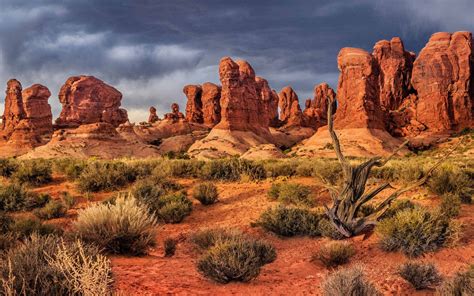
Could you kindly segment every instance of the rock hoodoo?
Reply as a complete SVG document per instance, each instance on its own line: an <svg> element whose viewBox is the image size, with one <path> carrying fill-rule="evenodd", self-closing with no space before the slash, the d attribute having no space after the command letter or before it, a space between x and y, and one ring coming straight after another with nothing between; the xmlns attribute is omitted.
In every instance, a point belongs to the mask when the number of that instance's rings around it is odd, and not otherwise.
<svg viewBox="0 0 474 296"><path fill-rule="evenodd" d="M160 120L158 114L157 116L157 111L155 107L153 107L153 106L149 108L149 114L150 112L148 119L148 123L152 124Z"/></svg>
<svg viewBox="0 0 474 296"><path fill-rule="evenodd" d="M280 121L283 125L288 127L293 126L304 126L303 114L300 107L299 103L299 99L295 91L289 86L283 88L279 94Z"/></svg>
<svg viewBox="0 0 474 296"><path fill-rule="evenodd" d="M221 87L215 84L207 82L202 85L202 98L201 96L202 103L203 123L208 126L212 127L219 123L221 119L221 108L220 104L221 94Z"/></svg>
<svg viewBox="0 0 474 296"><path fill-rule="evenodd" d="M182 89L187 98L186 113L186 119L190 122L203 123L202 98L202 87L199 85L187 85Z"/></svg>
<svg viewBox="0 0 474 296"><path fill-rule="evenodd" d="M122 95L118 90L98 79L92 76L79 76L75 77L70 77L60 89L59 98L63 108L59 117L55 123L60 127L78 127L78 125L102 122L108 123L114 126L117 126L127 121L128 118L126 110L120 108Z"/></svg>
<svg viewBox="0 0 474 296"><path fill-rule="evenodd" d="M36 84L22 91L23 106L25 111L26 119L34 126L35 134L42 136L50 136L53 130L51 106L48 102L48 100L51 94L48 88L40 84Z"/></svg>
<svg viewBox="0 0 474 296"><path fill-rule="evenodd" d="M326 83L322 83L315 86L314 91L314 96L312 100L310 99L306 100L305 105L305 109L303 113L306 118L308 122L308 126L318 128L327 124L327 116L328 104L327 99L330 98L333 102L333 110L337 110L336 98L336 94L332 88Z"/></svg>
<svg viewBox="0 0 474 296"><path fill-rule="evenodd" d="M167 120L174 122L185 120L185 117L183 113L181 112L180 111L179 105L177 103L173 103L171 106L171 113L167 113L164 115L164 119Z"/></svg>
<svg viewBox="0 0 474 296"><path fill-rule="evenodd" d="M13 132L15 128L19 123L25 116L22 97L22 86L20 82L16 79L12 79L7 82L6 96L5 98L4 109L4 113L2 119L2 134L4 139L8 139Z"/></svg>

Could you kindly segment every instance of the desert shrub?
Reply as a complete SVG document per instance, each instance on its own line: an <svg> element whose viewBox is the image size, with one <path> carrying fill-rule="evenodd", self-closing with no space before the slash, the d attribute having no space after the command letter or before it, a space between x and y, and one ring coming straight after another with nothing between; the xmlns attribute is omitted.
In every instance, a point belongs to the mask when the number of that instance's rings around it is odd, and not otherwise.
<svg viewBox="0 0 474 296"><path fill-rule="evenodd" d="M164 253L165 257L171 257L175 254L177 242L175 239L169 238L164 241Z"/></svg>
<svg viewBox="0 0 474 296"><path fill-rule="evenodd" d="M196 232L191 235L191 242L196 246L202 251L208 250L210 248L214 246L219 242L224 241L228 241L242 236L242 233L239 231L234 229L214 228L209 229L204 229Z"/></svg>
<svg viewBox="0 0 474 296"><path fill-rule="evenodd" d="M317 177L321 179L326 183L333 185L337 185L342 179L342 169L340 165L337 161L331 160L318 160L314 161L313 168L313 176Z"/></svg>
<svg viewBox="0 0 474 296"><path fill-rule="evenodd" d="M461 207L461 201L455 194L447 193L442 196L442 201L440 205L440 212L448 217L456 217L459 215Z"/></svg>
<svg viewBox="0 0 474 296"><path fill-rule="evenodd" d="M401 211L391 218L383 220L378 224L376 228L380 238L380 245L383 250L388 251L401 251L408 256L415 257L423 254L427 252L434 251L455 241L459 233L459 225L441 213L437 212L430 212L422 208L416 208L414 209Z"/></svg>
<svg viewBox="0 0 474 296"><path fill-rule="evenodd" d="M54 161L53 164L53 170L66 176L68 180L74 181L74 180L78 179L84 169L87 165L87 161L83 160L68 158L62 158L64 159L59 159Z"/></svg>
<svg viewBox="0 0 474 296"><path fill-rule="evenodd" d="M341 269L337 271L328 277L323 284L322 288L323 290L323 295L328 296L355 295L359 296L377 296L382 295L376 288L376 287L365 278L362 268L357 266L345 269Z"/></svg>
<svg viewBox="0 0 474 296"><path fill-rule="evenodd" d="M341 240L346 238L345 236L340 233L332 223L331 221L330 221L325 217L319 221L318 228L320 232L321 236L329 238L336 240Z"/></svg>
<svg viewBox="0 0 474 296"><path fill-rule="evenodd" d="M93 161L89 163L83 170L78 179L78 186L81 191L86 192L96 192L106 190L114 190L122 187L136 180L137 176L137 171L122 162Z"/></svg>
<svg viewBox="0 0 474 296"><path fill-rule="evenodd" d="M441 195L448 194L452 194L458 197L462 201L466 203L470 203L472 201L472 197L474 193L474 178L470 177L468 173L457 167L450 165L444 165L437 169L430 178L427 183L428 188L434 193Z"/></svg>
<svg viewBox="0 0 474 296"><path fill-rule="evenodd" d="M294 176L296 174L296 170L298 163L293 161L268 161L263 163L264 168L266 172L266 176L269 178L276 178L281 176L288 177Z"/></svg>
<svg viewBox="0 0 474 296"><path fill-rule="evenodd" d="M67 208L68 209L72 208L76 203L76 201L74 197L68 192L64 191L66 192L62 192L61 197L61 199L64 204Z"/></svg>
<svg viewBox="0 0 474 296"><path fill-rule="evenodd" d="M269 197L273 199L286 204L290 204L308 206L314 206L315 202L313 198L310 196L311 192L310 188L306 186L300 184L294 183L273 183L268 193Z"/></svg>
<svg viewBox="0 0 474 296"><path fill-rule="evenodd" d="M3 211L0 211L0 233L6 233L9 229L10 225L12 224L13 220L8 214Z"/></svg>
<svg viewBox="0 0 474 296"><path fill-rule="evenodd" d="M474 264L471 264L468 270L464 272L459 272L452 278L446 281L441 285L437 291L439 295L444 296L463 296L474 295Z"/></svg>
<svg viewBox="0 0 474 296"><path fill-rule="evenodd" d="M327 267L335 267L347 263L351 257L355 254L355 250L352 244L348 242L340 241L333 241L335 242L330 242L326 244L321 247L318 253L313 256L313 259L316 259L320 261Z"/></svg>
<svg viewBox="0 0 474 296"><path fill-rule="evenodd" d="M437 269L433 264L429 263L412 262L408 262L402 265L401 265L398 272L400 276L411 284L412 284L415 289L419 290L428 288L438 284L441 280L441 277Z"/></svg>
<svg viewBox="0 0 474 296"><path fill-rule="evenodd" d="M282 236L292 236L301 235L316 236L320 235L319 224L324 214L308 210L304 208L281 206L269 208L263 212L259 219L255 224L262 227L266 230Z"/></svg>
<svg viewBox="0 0 474 296"><path fill-rule="evenodd" d="M425 161L420 160L413 158L409 159L399 160L393 160L388 163L384 166L380 167L374 167L371 172L371 176L377 178L382 179L388 181L396 181L405 183L415 181L421 178L424 174L424 167Z"/></svg>
<svg viewBox="0 0 474 296"><path fill-rule="evenodd" d="M13 159L9 158L0 158L0 176L7 177L7 178L12 176L15 171L16 171L18 167L18 163Z"/></svg>
<svg viewBox="0 0 474 296"><path fill-rule="evenodd" d="M100 254L96 247L88 246L78 241L74 242L66 242L60 238L53 236L42 236L33 235L22 242L16 247L9 250L5 255L0 265L0 273L3 290L0 294L11 295L111 295L111 269L109 260Z"/></svg>
<svg viewBox="0 0 474 296"><path fill-rule="evenodd" d="M187 177L190 178L198 177L200 173L201 168L204 164L204 161L192 160L176 159L178 160L167 160L163 161L154 169L153 174L157 176Z"/></svg>
<svg viewBox="0 0 474 296"><path fill-rule="evenodd" d="M6 232L8 233L0 233L0 254L8 250L13 247L17 244L17 236L16 236L12 233ZM1 292L1 286L0 289L0 295L2 295ZM1 266L0 268L1 270Z"/></svg>
<svg viewBox="0 0 474 296"><path fill-rule="evenodd" d="M379 219L385 219L390 218L394 216L399 212L410 209L414 209L415 208L415 204L409 200L395 200L389 207L387 210Z"/></svg>
<svg viewBox="0 0 474 296"><path fill-rule="evenodd" d="M178 223L182 221L186 216L190 215L192 208L192 202L188 199L184 193L180 192L181 193L174 193L166 195L160 198L159 202L155 207L156 211L155 212L157 218L161 221L168 223Z"/></svg>
<svg viewBox="0 0 474 296"><path fill-rule="evenodd" d="M256 240L239 233L223 230L224 235L212 235L221 238L213 241L198 261L197 266L198 271L206 277L221 283L227 283L231 281L238 281L247 282L258 276L263 265L273 262L276 257L276 252L273 246L262 240ZM220 230L213 230L214 234Z"/></svg>
<svg viewBox="0 0 474 296"><path fill-rule="evenodd" d="M218 199L218 193L217 188L213 183L207 182L205 183L201 183L195 186L193 190L193 197L198 200L201 204L206 205L210 205L215 203Z"/></svg>
<svg viewBox="0 0 474 296"><path fill-rule="evenodd" d="M38 159L33 160L25 160L20 162L18 168L12 176L14 179L21 183L26 183L34 185L39 185L47 183L52 180L52 167L50 162L46 160Z"/></svg>
<svg viewBox="0 0 474 296"><path fill-rule="evenodd" d="M0 210L9 211L31 210L31 209L43 206L49 201L50 197L46 194L39 194L30 192L23 186L17 183L13 183L6 186L0 186Z"/></svg>
<svg viewBox="0 0 474 296"><path fill-rule="evenodd" d="M200 176L204 179L209 180L213 180L236 181L240 179L242 175L246 175L252 181L264 179L266 176L265 168L261 163L257 163L250 161L241 159L233 158L228 159L224 159L209 161L202 166Z"/></svg>
<svg viewBox="0 0 474 296"><path fill-rule="evenodd" d="M10 233L11 233L19 237L25 237L29 236L34 233L42 236L47 235L53 234L58 235L62 234L63 231L59 228L55 226L50 224L46 224L37 219L27 218L21 218L13 220L15 221L10 225L9 229Z"/></svg>
<svg viewBox="0 0 474 296"><path fill-rule="evenodd" d="M148 208L139 202L132 195L117 197L114 204L96 204L88 208L79 211L77 221L73 222L76 234L86 242L94 243L100 247L112 253L137 255L141 255L146 253L149 247L155 246L156 242L155 239L157 222L154 216L149 214Z"/></svg>
<svg viewBox="0 0 474 296"><path fill-rule="evenodd" d="M58 218L62 217L66 215L67 209L66 205L62 202L55 200L50 200L43 208L37 209L33 212L38 218L43 219L49 219Z"/></svg>
<svg viewBox="0 0 474 296"><path fill-rule="evenodd" d="M315 176L314 173L314 168L315 166L313 162L311 161L306 161L300 161L297 166L295 172L296 175L302 177L310 177Z"/></svg>

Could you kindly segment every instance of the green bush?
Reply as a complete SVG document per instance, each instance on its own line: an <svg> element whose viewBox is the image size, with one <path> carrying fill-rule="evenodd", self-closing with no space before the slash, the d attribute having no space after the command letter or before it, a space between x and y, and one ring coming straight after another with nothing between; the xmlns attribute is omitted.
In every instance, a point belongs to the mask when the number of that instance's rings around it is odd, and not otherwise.
<svg viewBox="0 0 474 296"><path fill-rule="evenodd" d="M332 160L315 160L313 164L313 176L322 179L326 183L328 183L332 185L336 185L340 183L342 179L343 174L341 166L338 161Z"/></svg>
<svg viewBox="0 0 474 296"><path fill-rule="evenodd" d="M30 192L23 186L16 183L11 184L6 186L0 186L0 210L9 211L13 211L30 210L35 208L44 206L50 199L49 195L45 194L39 194Z"/></svg>
<svg viewBox="0 0 474 296"><path fill-rule="evenodd" d="M229 241L235 238L238 238L242 236L242 233L239 231L234 229L213 228L209 229L204 229L196 232L191 235L191 242L195 245L202 251L207 250L214 246L218 243L224 241Z"/></svg>
<svg viewBox="0 0 474 296"><path fill-rule="evenodd" d="M410 209L414 209L415 208L415 204L409 200L395 200L390 206L387 210L380 218L380 220L390 218L394 216L399 212Z"/></svg>
<svg viewBox="0 0 474 296"><path fill-rule="evenodd" d="M2 283L0 290L0 295L106 295L111 294L111 270L110 261L99 253L98 248L85 245L78 241L74 242L67 242L55 236L42 236L33 235L22 242L14 248L9 249L0 261L0 279Z"/></svg>
<svg viewBox="0 0 474 296"><path fill-rule="evenodd" d="M442 201L440 205L440 212L448 217L449 217L453 218L458 216L460 212L461 208L461 200L455 194L447 193L442 196Z"/></svg>
<svg viewBox="0 0 474 296"><path fill-rule="evenodd" d="M26 183L34 185L40 185L48 183L52 180L52 167L50 162L46 160L37 159L33 160L25 160L20 162L19 166L15 172L11 177L21 183Z"/></svg>
<svg viewBox="0 0 474 296"><path fill-rule="evenodd" d="M467 271L463 272L459 272L452 278L444 282L438 290L438 294L442 296L463 296L474 295L474 264L471 264Z"/></svg>
<svg viewBox="0 0 474 296"><path fill-rule="evenodd" d="M18 164L14 159L8 158L0 158L0 176L6 177L8 178L12 176L14 172L18 169Z"/></svg>
<svg viewBox="0 0 474 296"><path fill-rule="evenodd" d="M268 161L263 163L264 168L266 172L266 176L269 178L276 178L281 176L288 177L294 176L296 174L296 170L298 163L294 161L282 161L276 160L278 161Z"/></svg>
<svg viewBox="0 0 474 296"><path fill-rule="evenodd" d="M218 201L218 193L217 188L213 183L207 182L205 183L201 183L195 186L193 190L193 198L194 198L204 205L209 205L213 204Z"/></svg>
<svg viewBox="0 0 474 296"><path fill-rule="evenodd" d="M317 236L321 234L318 226L320 221L322 220L323 214L315 212L302 208L282 206L278 206L273 208L269 208L263 212L256 224L256 225L260 226L266 230L282 236L293 236L300 235Z"/></svg>
<svg viewBox="0 0 474 296"><path fill-rule="evenodd" d="M171 257L175 254L177 242L175 239L169 238L164 241L164 253L165 257Z"/></svg>
<svg viewBox="0 0 474 296"><path fill-rule="evenodd" d="M457 167L447 164L437 169L429 179L427 183L428 188L434 193L441 195L448 194L452 194L458 197L462 201L466 203L470 203L474 194L474 179L466 172Z"/></svg>
<svg viewBox="0 0 474 296"><path fill-rule="evenodd" d="M266 175L265 168L261 163L257 163L250 161L241 159L233 158L228 159L224 159L216 160L209 161L204 164L201 169L200 177L207 180L239 181L242 175L246 175L252 181L265 179Z"/></svg>
<svg viewBox="0 0 474 296"><path fill-rule="evenodd" d="M401 251L408 256L415 257L423 254L427 252L434 251L453 242L457 239L459 232L459 225L441 213L437 212L430 212L422 208L417 208L409 210L405 210L398 213L393 217L381 221L376 228L380 238L380 245L383 250L388 251Z"/></svg>
<svg viewBox="0 0 474 296"><path fill-rule="evenodd" d="M196 160L184 160L181 159L177 160L166 160L161 162L160 165L156 166L152 175L159 176L186 177L190 178L194 178L199 176L201 168L204 164L204 162Z"/></svg>
<svg viewBox="0 0 474 296"><path fill-rule="evenodd" d="M351 243L347 242L333 241L335 242L330 242L326 244L321 247L318 253L313 256L313 259L316 259L320 261L327 267L335 267L347 263L351 257L355 254L355 249Z"/></svg>
<svg viewBox="0 0 474 296"><path fill-rule="evenodd" d="M294 183L273 183L268 193L269 196L274 200L287 204L306 206L313 207L316 201L311 197L311 191L309 187L300 184Z"/></svg>
<svg viewBox="0 0 474 296"><path fill-rule="evenodd" d="M441 276L436 268L433 264L429 263L408 262L402 265L401 265L398 272L400 276L411 284L416 290L425 289L434 286L441 282Z"/></svg>
<svg viewBox="0 0 474 296"><path fill-rule="evenodd" d="M318 226L321 236L329 238L336 240L341 240L346 238L345 236L341 234L327 217L323 217L319 222Z"/></svg>
<svg viewBox="0 0 474 296"><path fill-rule="evenodd" d="M263 241L250 238L241 234L236 234L227 236L230 232L224 231L225 234L221 236L227 238L217 240L206 250L197 263L197 270L206 277L220 283L227 283L231 281L238 281L247 282L257 277L260 272L261 267L266 264L273 262L276 257L276 251L271 245Z"/></svg>
<svg viewBox="0 0 474 296"><path fill-rule="evenodd" d="M116 190L136 180L138 172L123 162L94 161L90 163L84 168L77 181L79 189L84 192L96 192L106 190Z"/></svg>
<svg viewBox="0 0 474 296"><path fill-rule="evenodd" d="M155 246L156 242L156 229L157 225L155 217L149 214L148 208L140 203L131 195L129 196L118 196L113 204L96 204L83 210L78 211L78 217L74 224L75 232L86 242L93 243L106 250L112 253L138 255L146 254L149 247Z"/></svg>
<svg viewBox="0 0 474 296"><path fill-rule="evenodd" d="M53 225L49 224L43 224L40 220L36 219L26 218L22 218L18 219L15 219L13 223L9 226L9 232L19 237L26 237L31 235L35 233L42 236L49 235L53 234L58 235L62 234L63 231L59 228Z"/></svg>
<svg viewBox="0 0 474 296"><path fill-rule="evenodd" d="M323 284L322 291L323 289L323 295L328 296L333 296L352 295L357 296L361 295L366 296L377 296L382 295L376 288L375 286L366 279L363 273L362 268L357 266L345 269L341 269L337 271L328 277Z"/></svg>
<svg viewBox="0 0 474 296"><path fill-rule="evenodd" d="M58 159L53 162L53 170L58 173L65 175L67 179L73 181L79 178L80 175L84 169L87 165L87 161L83 160L68 158L64 158L62 159Z"/></svg>
<svg viewBox="0 0 474 296"><path fill-rule="evenodd" d="M54 200L50 200L43 208L37 209L33 212L38 218L43 219L48 219L59 218L65 216L67 212L67 207L62 202Z"/></svg>

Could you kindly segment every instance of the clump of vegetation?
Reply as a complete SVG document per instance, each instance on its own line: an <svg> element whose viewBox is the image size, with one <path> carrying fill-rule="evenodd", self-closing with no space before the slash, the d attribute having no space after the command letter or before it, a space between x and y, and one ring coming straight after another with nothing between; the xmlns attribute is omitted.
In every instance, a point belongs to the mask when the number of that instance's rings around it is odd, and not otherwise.
<svg viewBox="0 0 474 296"><path fill-rule="evenodd" d="M73 181L79 178L79 177L87 165L87 161L69 158L62 158L64 159L59 159L54 161L53 166L54 171L64 174L67 178L69 180Z"/></svg>
<svg viewBox="0 0 474 296"><path fill-rule="evenodd" d="M338 241L333 241L335 242L330 242L321 247L318 253L313 256L313 259L316 259L320 261L327 267L335 267L344 264L348 263L350 258L355 254L355 250L352 244L348 242Z"/></svg>
<svg viewBox="0 0 474 296"><path fill-rule="evenodd" d="M160 198L157 205L155 206L156 210L155 212L158 219L166 223L178 223L182 221L185 217L190 215L192 211L192 203L186 196L183 192L179 192L166 195Z"/></svg>
<svg viewBox="0 0 474 296"><path fill-rule="evenodd" d="M122 162L92 161L84 168L77 181L79 189L84 192L95 192L107 190L113 190L118 189L136 180L137 176L137 171L133 169L133 168Z"/></svg>
<svg viewBox="0 0 474 296"><path fill-rule="evenodd" d="M197 270L206 277L221 283L227 283L231 281L238 281L247 282L257 277L263 265L273 262L276 257L276 251L272 246L264 241L256 240L239 233L223 230L223 235L215 235L220 230L210 230L210 234L201 234L200 237L219 238L213 241L210 238L208 247L197 263Z"/></svg>
<svg viewBox="0 0 474 296"><path fill-rule="evenodd" d="M263 163L264 168L266 172L268 178L275 178L283 176L286 177L290 177L295 175L298 163L294 161L268 161Z"/></svg>
<svg viewBox="0 0 474 296"><path fill-rule="evenodd" d="M190 160L178 159L176 160L166 160L161 162L153 171L153 175L158 176L186 177L190 178L194 178L199 176L201 169L205 162L196 160Z"/></svg>
<svg viewBox="0 0 474 296"><path fill-rule="evenodd" d="M135 199L132 195L128 196L118 196L113 204L96 204L78 212L78 217L74 224L77 235L86 242L93 243L111 253L137 255L146 254L149 248L155 246L156 228L157 224L154 216L150 214L148 208Z"/></svg>
<svg viewBox="0 0 474 296"><path fill-rule="evenodd" d="M112 283L110 262L105 256L101 255L96 247L85 245L79 241L73 242L67 242L58 237L33 235L5 253L0 263L0 279L1 283L0 294L5 295L106 295L111 293L111 283Z"/></svg>
<svg viewBox="0 0 474 296"><path fill-rule="evenodd" d="M207 162L202 166L200 175L202 179L211 180L236 181L240 180L241 176L243 175L247 176L249 180L253 181L265 179L266 173L264 166L260 163L256 163L251 161L235 158L227 159L215 160Z"/></svg>
<svg viewBox="0 0 474 296"><path fill-rule="evenodd" d="M458 216L460 212L461 206L461 201L456 195L451 193L447 193L442 196L442 201L440 205L440 212L448 217L449 217L453 218Z"/></svg>
<svg viewBox="0 0 474 296"><path fill-rule="evenodd" d="M45 205L50 199L49 195L43 194L39 194L28 191L24 186L17 183L13 183L6 186L0 186L0 210L9 211L13 211L30 210L34 208L40 207Z"/></svg>
<svg viewBox="0 0 474 296"><path fill-rule="evenodd" d="M321 236L335 240L342 240L346 238L343 234L341 234L338 230L332 223L332 222L327 219L327 217L323 217L319 222L318 227Z"/></svg>
<svg viewBox="0 0 474 296"><path fill-rule="evenodd" d="M43 208L37 209L33 212L38 218L43 219L48 219L59 218L65 216L67 211L68 210L66 206L63 202L55 200L50 200Z"/></svg>
<svg viewBox="0 0 474 296"><path fill-rule="evenodd" d="M427 183L429 189L434 193L441 195L450 194L454 195L459 198L462 202L467 203L472 203L472 197L474 194L474 179L466 172L458 167L451 165L446 164L442 166L435 172L431 178Z"/></svg>
<svg viewBox="0 0 474 296"><path fill-rule="evenodd" d="M326 296L355 295L373 296L377 296L382 295L376 288L376 287L365 278L363 271L361 267L356 266L354 267L345 269L341 269L329 276L323 284L323 294Z"/></svg>
<svg viewBox="0 0 474 296"><path fill-rule="evenodd" d="M27 183L33 185L40 185L48 183L52 180L52 167L50 162L46 160L38 159L33 160L29 160L20 162L18 167L14 173L13 172L12 178L16 180L20 183Z"/></svg>
<svg viewBox="0 0 474 296"><path fill-rule="evenodd" d="M312 176L316 177L324 181L325 183L333 185L337 185L341 183L343 176L343 171L340 165L337 161L331 160L318 160L314 162L312 172Z"/></svg>
<svg viewBox="0 0 474 296"><path fill-rule="evenodd" d="M398 272L400 276L411 284L412 284L414 288L418 290L425 289L431 287L440 283L442 278L437 269L433 264L429 263L412 262L408 262L402 265L401 265Z"/></svg>
<svg viewBox="0 0 474 296"><path fill-rule="evenodd" d="M207 182L205 183L201 183L195 186L193 190L193 197L198 200L201 204L205 205L209 205L213 204L218 201L218 193L217 188L213 183Z"/></svg>
<svg viewBox="0 0 474 296"><path fill-rule="evenodd" d="M314 206L315 202L311 195L311 191L309 187L300 184L294 183L288 183L273 183L268 193L269 197L273 199L286 204L290 204L306 206L310 207Z"/></svg>
<svg viewBox="0 0 474 296"><path fill-rule="evenodd" d="M243 234L239 231L234 229L228 229L215 228L211 229L207 229L201 230L191 235L191 242L196 246L202 251L205 251L217 244L219 242L232 240L233 238L241 236Z"/></svg>
<svg viewBox="0 0 474 296"><path fill-rule="evenodd" d="M0 176L9 178L10 177L11 177L18 167L18 163L14 159L8 158L0 158Z"/></svg>
<svg viewBox="0 0 474 296"><path fill-rule="evenodd" d="M471 264L467 271L462 272L458 272L454 277L444 282L438 290L438 294L445 296L452 295L459 296L470 295L474 295L474 264Z"/></svg>
<svg viewBox="0 0 474 296"><path fill-rule="evenodd" d="M431 251L435 251L440 248L456 241L459 234L459 224L451 220L440 212L430 212L422 208L417 208L409 210L401 211L391 218L383 220L376 228L380 238L380 245L383 250L388 251L401 251L408 256L415 257Z"/></svg>
<svg viewBox="0 0 474 296"><path fill-rule="evenodd" d="M167 238L164 242L164 253L165 257L170 257L174 256L176 249L177 242L176 240L171 238Z"/></svg>
<svg viewBox="0 0 474 296"><path fill-rule="evenodd" d="M58 235L62 234L62 230L54 225L42 223L39 219L25 218L18 218L20 219L15 219L13 223L9 226L9 232L19 237L25 237L29 236L34 233L42 236L47 235L53 234Z"/></svg>
<svg viewBox="0 0 474 296"><path fill-rule="evenodd" d="M262 227L266 230L282 236L294 236L299 235L316 236L320 235L319 222L322 220L323 214L322 212L317 212L302 208L282 206L278 206L273 208L269 208L263 212L259 219L255 224Z"/></svg>

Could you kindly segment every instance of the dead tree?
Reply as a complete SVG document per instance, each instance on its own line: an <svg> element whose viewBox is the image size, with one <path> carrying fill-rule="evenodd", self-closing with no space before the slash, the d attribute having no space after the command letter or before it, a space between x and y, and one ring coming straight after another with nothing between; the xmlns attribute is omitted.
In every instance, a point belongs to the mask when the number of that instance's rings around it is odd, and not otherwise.
<svg viewBox="0 0 474 296"><path fill-rule="evenodd" d="M331 208L325 205L326 213L330 221L341 234L346 237L350 237L369 232L373 229L379 218L384 214L391 204L397 197L406 192L425 183L436 168L453 152L456 147L436 162L420 179L413 183L396 190L387 197L384 201L377 205L372 213L366 216L359 215L360 210L363 205L371 200L378 194L388 188L395 189L387 182L367 192L365 187L372 167L382 167L409 142L405 142L389 156L385 158L379 157L374 157L358 165L352 165L343 155L338 138L333 128L332 102L328 98L328 128L336 155L343 171L343 183L341 188L337 188L333 186L327 186L333 201Z"/></svg>

